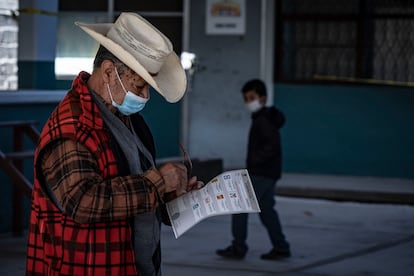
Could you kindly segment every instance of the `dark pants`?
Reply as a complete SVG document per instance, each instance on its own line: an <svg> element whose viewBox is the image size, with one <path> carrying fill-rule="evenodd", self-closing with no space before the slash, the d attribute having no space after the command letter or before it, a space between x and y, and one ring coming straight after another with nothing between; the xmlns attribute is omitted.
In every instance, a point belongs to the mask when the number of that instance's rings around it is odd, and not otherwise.
<svg viewBox="0 0 414 276"><path fill-rule="evenodd" d="M289 245L284 236L278 214L274 207L275 203L274 192L276 185L276 181L270 178L261 176L250 175L252 182L261 211L259 215L262 223L265 227L267 231L273 247L279 251L289 251ZM247 212L242 214L238 214L232 215L232 223L233 245L238 249L242 251L247 251L248 248L246 243L248 223L248 216Z"/></svg>

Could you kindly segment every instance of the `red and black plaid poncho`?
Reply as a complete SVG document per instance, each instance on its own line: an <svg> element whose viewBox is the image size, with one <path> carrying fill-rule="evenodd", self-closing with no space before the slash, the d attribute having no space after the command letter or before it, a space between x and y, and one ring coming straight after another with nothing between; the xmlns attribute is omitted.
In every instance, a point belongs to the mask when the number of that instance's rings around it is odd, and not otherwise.
<svg viewBox="0 0 414 276"><path fill-rule="evenodd" d="M137 275L132 236L132 229L127 219L87 224L77 223L58 209L45 194L38 179L38 173L35 169L35 177L32 198L28 243L26 268L29 275ZM94 153L103 177L115 177L118 173L115 157L109 145L109 138L107 133L98 127L104 125L97 109L94 105L88 93L82 77L88 77L87 73L81 74L75 81L71 90L46 123L35 155L35 168L38 166L38 157L41 150L52 141L56 139L66 138L76 140L88 148L90 152ZM91 111L85 115L85 110Z"/></svg>

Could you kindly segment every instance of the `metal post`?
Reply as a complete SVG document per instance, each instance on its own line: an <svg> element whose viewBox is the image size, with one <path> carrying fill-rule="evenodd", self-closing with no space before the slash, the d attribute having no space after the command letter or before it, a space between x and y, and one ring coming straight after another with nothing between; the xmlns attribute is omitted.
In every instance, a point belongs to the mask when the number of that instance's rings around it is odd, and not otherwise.
<svg viewBox="0 0 414 276"><path fill-rule="evenodd" d="M114 0L108 0L107 13L108 19L109 21L107 22L113 22L114 18Z"/></svg>
<svg viewBox="0 0 414 276"><path fill-rule="evenodd" d="M190 153L189 144L189 123L190 125L189 118L189 95L192 89L192 74L186 71L187 81L187 90L182 100L181 105L181 125L180 123L181 130L180 137L181 143ZM190 22L190 0L184 0L183 7L183 24L182 28L183 38L183 47L182 51L189 51Z"/></svg>
<svg viewBox="0 0 414 276"><path fill-rule="evenodd" d="M267 104L272 106L273 102L273 82L274 42L273 43L274 37L274 0L261 0L261 22L260 33L261 31L260 40L260 75L262 79L266 84L268 88Z"/></svg>
<svg viewBox="0 0 414 276"><path fill-rule="evenodd" d="M21 191L18 187L18 183L13 182L13 186L12 190L13 196L13 205L12 209L13 219L13 229L12 231L14 236L21 236L23 232L22 217L22 212L23 196ZM14 152L21 152L23 149L23 132L20 125L13 127L13 142L14 140L13 149ZM13 164L17 169L19 171L23 174L23 160L19 159L15 159L17 160L13 160Z"/></svg>

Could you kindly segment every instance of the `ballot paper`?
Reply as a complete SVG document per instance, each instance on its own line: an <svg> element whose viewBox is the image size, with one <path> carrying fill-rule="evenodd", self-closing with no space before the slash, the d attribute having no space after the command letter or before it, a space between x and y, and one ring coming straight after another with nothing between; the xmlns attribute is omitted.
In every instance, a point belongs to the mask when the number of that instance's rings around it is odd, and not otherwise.
<svg viewBox="0 0 414 276"><path fill-rule="evenodd" d="M241 169L224 172L214 178L210 181L201 189L191 191L171 201L166 204L167 210L176 239L188 230L202 220L212 216L241 213L255 213L260 212L260 210L247 169Z"/></svg>

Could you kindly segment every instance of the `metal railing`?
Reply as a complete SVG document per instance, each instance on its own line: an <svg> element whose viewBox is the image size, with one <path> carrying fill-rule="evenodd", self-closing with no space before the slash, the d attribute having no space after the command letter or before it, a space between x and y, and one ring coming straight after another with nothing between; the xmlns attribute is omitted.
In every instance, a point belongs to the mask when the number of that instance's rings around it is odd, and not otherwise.
<svg viewBox="0 0 414 276"><path fill-rule="evenodd" d="M27 159L33 158L34 154L34 150L24 150L24 139L25 135L36 145L39 138L39 131L33 126L39 122L35 121L7 121L5 122L0 122L0 128L12 128L13 132L13 150L10 152L6 152L0 149L0 168L9 176L12 181L13 187L12 194L12 218L13 222L12 227L13 234L16 236L21 235L23 230L22 219L22 215L23 195L30 199L33 187L32 183L28 180L24 174L24 160Z"/></svg>

